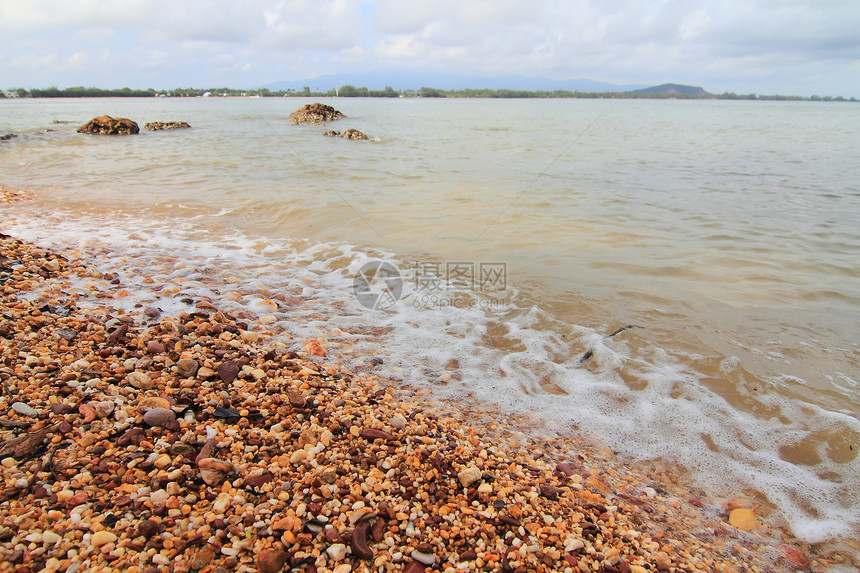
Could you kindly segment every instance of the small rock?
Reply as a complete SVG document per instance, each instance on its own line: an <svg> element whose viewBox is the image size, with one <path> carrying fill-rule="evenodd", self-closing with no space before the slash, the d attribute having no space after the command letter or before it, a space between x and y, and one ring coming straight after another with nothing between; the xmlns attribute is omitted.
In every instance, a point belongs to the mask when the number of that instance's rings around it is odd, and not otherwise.
<svg viewBox="0 0 860 573"><path fill-rule="evenodd" d="M418 561L426 566L432 566L436 562L436 558L434 555L416 550L411 553L411 557L415 560Z"/></svg>
<svg viewBox="0 0 860 573"><path fill-rule="evenodd" d="M68 341L72 341L78 335L74 330L67 328L56 329L55 333L60 337Z"/></svg>
<svg viewBox="0 0 860 573"><path fill-rule="evenodd" d="M91 545L96 548L99 548L108 543L112 543L116 541L117 537L114 533L104 530L98 531L92 534L90 541Z"/></svg>
<svg viewBox="0 0 860 573"><path fill-rule="evenodd" d="M241 334L242 340L250 344L256 343L259 339L259 333L252 331L245 330Z"/></svg>
<svg viewBox="0 0 860 573"><path fill-rule="evenodd" d="M369 139L367 135L360 131L356 129L347 129L344 133L342 137L347 139L354 140L365 140Z"/></svg>
<svg viewBox="0 0 860 573"><path fill-rule="evenodd" d="M143 415L144 422L151 426L157 426L162 427L176 419L175 413L170 408L154 408L148 411Z"/></svg>
<svg viewBox="0 0 860 573"><path fill-rule="evenodd" d="M119 134L122 135L135 134L139 134L139 127L137 123L127 118L115 118L105 115L94 118L83 126L79 127L76 132L81 133L113 135Z"/></svg>
<svg viewBox="0 0 860 573"><path fill-rule="evenodd" d="M331 558L336 561L341 561L346 557L347 548L345 544L340 543L336 543L328 547L326 551Z"/></svg>
<svg viewBox="0 0 860 573"><path fill-rule="evenodd" d="M114 410L116 405L115 403L111 401L106 400L104 401L95 402L92 406L95 411L96 415L101 419L107 418Z"/></svg>
<svg viewBox="0 0 860 573"><path fill-rule="evenodd" d="M232 463L212 458L203 458L196 463L200 469L200 475L204 482L211 486L216 486L221 484L225 479L227 474L233 471L234 467Z"/></svg>
<svg viewBox="0 0 860 573"><path fill-rule="evenodd" d="M153 397L146 397L141 400L138 407L140 411L144 413L155 408L164 408L166 409L171 407L171 403L166 398L160 397Z"/></svg>
<svg viewBox="0 0 860 573"><path fill-rule="evenodd" d="M272 473L266 472L258 476L250 477L244 479L244 485L247 487L259 487L273 480L274 476Z"/></svg>
<svg viewBox="0 0 860 573"><path fill-rule="evenodd" d="M15 412L24 416L31 417L36 417L39 415L39 411L20 401L12 404L12 408Z"/></svg>
<svg viewBox="0 0 860 573"><path fill-rule="evenodd" d="M155 341L149 341L146 348L149 353L156 354L165 353L165 346L161 342Z"/></svg>
<svg viewBox="0 0 860 573"><path fill-rule="evenodd" d="M333 130L329 130L324 133L324 136L331 137L339 137L341 136L341 132Z"/></svg>
<svg viewBox="0 0 860 573"><path fill-rule="evenodd" d="M475 467L468 467L457 474L458 479L463 487L468 487L475 482L482 478L482 474L481 470Z"/></svg>
<svg viewBox="0 0 860 573"><path fill-rule="evenodd" d="M306 405L306 399L302 395L288 390L286 393L289 402L292 407L297 408L304 408Z"/></svg>
<svg viewBox="0 0 860 573"><path fill-rule="evenodd" d="M282 569L288 558L288 554L284 551L272 550L264 550L259 555L257 559L257 566L259 573L279 573Z"/></svg>
<svg viewBox="0 0 860 573"><path fill-rule="evenodd" d="M195 376L197 372L199 366L196 360L185 358L179 360L176 364L177 370L179 375L184 378L190 378Z"/></svg>
<svg viewBox="0 0 860 573"><path fill-rule="evenodd" d="M51 412L55 414L65 414L70 413L74 411L74 406L70 404L60 403L55 403L50 406Z"/></svg>
<svg viewBox="0 0 860 573"><path fill-rule="evenodd" d="M230 361L226 361L217 366L217 373L224 383L232 383L236 378L239 371L239 367L236 362Z"/></svg>
<svg viewBox="0 0 860 573"><path fill-rule="evenodd" d="M367 428L361 431L361 437L372 440L377 439L382 439L388 441L394 439L391 435L383 431L376 429L371 428Z"/></svg>
<svg viewBox="0 0 860 573"><path fill-rule="evenodd" d="M159 532L160 526L155 521L147 519L140 522L137 528L137 532L136 536L142 536L148 538L153 536Z"/></svg>
<svg viewBox="0 0 860 573"><path fill-rule="evenodd" d="M406 567L403 571L406 573L425 573L425 565L419 561L413 559Z"/></svg>
<svg viewBox="0 0 860 573"><path fill-rule="evenodd" d="M135 388L142 390L147 390L153 388L153 382L147 373L139 372L131 372L126 377L126 381Z"/></svg>
<svg viewBox="0 0 860 573"><path fill-rule="evenodd" d="M157 121L153 122L149 122L144 125L145 129L150 130L156 131L161 130L166 130L188 128L192 127L186 122L182 121L172 121L166 122Z"/></svg>
<svg viewBox="0 0 860 573"><path fill-rule="evenodd" d="M197 371L197 378L202 380L206 380L210 379L215 376L215 371L209 368L205 367L200 367Z"/></svg>

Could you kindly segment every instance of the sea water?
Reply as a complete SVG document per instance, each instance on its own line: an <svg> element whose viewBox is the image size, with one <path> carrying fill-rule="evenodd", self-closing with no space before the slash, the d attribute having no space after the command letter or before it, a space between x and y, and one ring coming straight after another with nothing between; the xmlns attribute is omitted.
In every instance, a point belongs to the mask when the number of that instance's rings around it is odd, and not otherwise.
<svg viewBox="0 0 860 573"><path fill-rule="evenodd" d="M295 126L286 119L289 113L312 99L188 99L0 100L0 132L18 135L0 143L0 184L39 191L36 200L3 206L2 231L45 245L100 253L97 264L122 272L138 300L178 311L180 302L146 291L143 276L181 283L182 292L250 311L261 301L280 294L276 328L295 341L324 336L347 364L382 358L382 371L397 384L428 388L435 395L486 404L496 412L532 415L540 432L588 435L632 460L665 460L690 470L690 481L718 496L753 495L775 508L797 536L810 542L858 537L860 524L860 107L848 103L588 100L329 99L348 118L323 126ZM102 113L148 121L188 121L193 128L112 138L77 134L75 128ZM368 133L370 142L322 136L325 130L351 128Z"/></svg>

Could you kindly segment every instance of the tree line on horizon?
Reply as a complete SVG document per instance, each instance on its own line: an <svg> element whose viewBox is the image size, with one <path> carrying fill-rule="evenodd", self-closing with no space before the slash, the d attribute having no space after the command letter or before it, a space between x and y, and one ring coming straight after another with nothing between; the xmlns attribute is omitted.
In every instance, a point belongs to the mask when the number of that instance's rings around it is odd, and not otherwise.
<svg viewBox="0 0 860 573"><path fill-rule="evenodd" d="M365 87L343 86L325 91L312 91L308 85L301 90L284 90L272 91L266 88L251 90L239 90L225 87L204 89L187 88L159 91L153 89L133 90L127 87L116 89L106 89L91 87L83 87L32 89L14 88L0 92L0 98L9 97L28 98L88 98L111 97L362 97L385 98L412 97L431 98L554 98L611 99L696 99L729 100L794 101L820 101L857 102L856 97L846 98L840 96L795 96L723 93L719 94L648 93L638 92L586 92L562 90L540 91L501 89L458 89L446 90L429 87L414 89L396 90L389 86L382 90L371 90Z"/></svg>

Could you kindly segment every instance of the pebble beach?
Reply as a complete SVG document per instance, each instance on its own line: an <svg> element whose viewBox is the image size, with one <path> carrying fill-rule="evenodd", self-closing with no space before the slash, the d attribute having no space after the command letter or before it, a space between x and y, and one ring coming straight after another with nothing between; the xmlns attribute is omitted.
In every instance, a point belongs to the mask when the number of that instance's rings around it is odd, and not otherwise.
<svg viewBox="0 0 860 573"><path fill-rule="evenodd" d="M3 475L0 509L0 571L228 572L473 571L645 573L651 571L852 571L843 553L822 553L793 539L748 498L714 500L684 484L682 473L660 464L629 464L608 450L570 436L547 438L529 431L529 420L495 414L490 406L443 401L375 374L372 366L350 371L325 339L302 340L303 353L289 350L266 329L276 318L259 308L238 314L204 298L187 300L185 313L131 302L122 277L97 271L91 253L51 251L4 234L0 222L0 459ZM4 189L1 202L28 200L25 192ZM100 286L89 295L68 287L85 280ZM173 287L145 278L149 288L163 293Z"/></svg>

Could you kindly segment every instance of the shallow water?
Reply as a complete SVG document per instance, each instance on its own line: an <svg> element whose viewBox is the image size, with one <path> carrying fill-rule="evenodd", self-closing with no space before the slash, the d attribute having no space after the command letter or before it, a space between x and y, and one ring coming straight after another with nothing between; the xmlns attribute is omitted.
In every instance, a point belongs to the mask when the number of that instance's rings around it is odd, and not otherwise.
<svg viewBox="0 0 860 573"><path fill-rule="evenodd" d="M537 412L549 432L575 429L637 459L664 458L687 467L697 483L723 497L752 492L778 508L797 536L813 542L860 532L860 328L860 108L847 104L772 102L516 100L330 100L349 118L325 127L291 125L285 116L309 100L287 99L0 101L0 132L20 135L0 144L0 183L43 191L39 200L4 207L5 230L54 246L110 247L105 266L141 269L167 257L188 263L174 268L184 290L224 300L238 284L268 299L279 292L293 301L277 325L296 340L324 335L352 344L353 360L382 355L388 374L406 384L426 385L439 395L466 396L497 403L510 412ZM394 307L374 311L361 306L353 282L363 264L382 258L402 274L402 293ZM112 138L77 135L76 126L104 113L145 121L184 120L193 129ZM357 142L321 136L326 129L360 128L375 141ZM255 299L230 302L254 309ZM608 337L618 326L641 325ZM370 280L371 294L384 284Z"/></svg>

